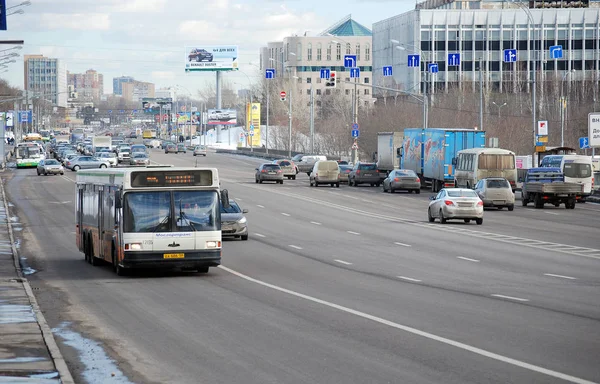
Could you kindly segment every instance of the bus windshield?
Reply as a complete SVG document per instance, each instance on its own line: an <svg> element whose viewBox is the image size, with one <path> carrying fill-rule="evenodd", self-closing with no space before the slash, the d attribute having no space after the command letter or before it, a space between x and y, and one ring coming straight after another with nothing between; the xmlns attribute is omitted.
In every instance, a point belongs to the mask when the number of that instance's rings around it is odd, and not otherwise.
<svg viewBox="0 0 600 384"><path fill-rule="evenodd" d="M134 192L125 194L124 215L124 232L178 232L211 231L219 230L219 205L216 191L155 191L151 192Z"/></svg>
<svg viewBox="0 0 600 384"><path fill-rule="evenodd" d="M499 169L503 170L508 169L515 169L515 159L514 155L510 154L503 155L501 154L480 154L479 156L478 165L479 169Z"/></svg>

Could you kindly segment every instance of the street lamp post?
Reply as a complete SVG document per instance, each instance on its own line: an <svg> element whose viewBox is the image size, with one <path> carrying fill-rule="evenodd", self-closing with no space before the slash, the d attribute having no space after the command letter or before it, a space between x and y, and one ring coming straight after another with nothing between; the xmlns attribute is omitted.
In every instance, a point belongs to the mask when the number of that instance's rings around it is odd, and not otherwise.
<svg viewBox="0 0 600 384"><path fill-rule="evenodd" d="M425 71L425 78L423 90L423 97L422 101L423 105L423 112L422 110L423 116L422 118L423 122L423 128L426 129L428 128L428 107L429 99L427 91L428 82L427 81L427 71ZM420 55L421 60L425 59L424 58L422 51L416 47L413 46L413 50ZM400 50L407 50L407 48L401 45L396 47Z"/></svg>
<svg viewBox="0 0 600 384"><path fill-rule="evenodd" d="M567 102L567 98L565 97L563 92L564 88L564 82L565 80L570 74L575 72L574 68L573 70L569 71L566 72L563 76L561 82L561 87L560 106L561 114L560 112L561 118L561 147L564 147L564 137L565 117L565 113Z"/></svg>
<svg viewBox="0 0 600 384"><path fill-rule="evenodd" d="M500 117L500 109L508 104L506 102L500 105L495 102L492 102L493 106L494 104L498 109L498 117Z"/></svg>
<svg viewBox="0 0 600 384"><path fill-rule="evenodd" d="M309 99L310 111L310 120L309 124L310 134L310 154L314 154L314 120L314 99L313 84L311 80L310 87L310 95ZM299 79L301 79L299 77L295 76L292 78Z"/></svg>
<svg viewBox="0 0 600 384"><path fill-rule="evenodd" d="M287 95L288 101L288 119L289 123L288 136L288 157L291 158L292 146L292 94L293 88L291 84L291 73L288 69L288 80L290 84L289 91ZM282 68L286 68L284 62L273 58L270 58L271 61L278 62L282 64ZM292 52L288 52L291 56L296 56L296 54Z"/></svg>

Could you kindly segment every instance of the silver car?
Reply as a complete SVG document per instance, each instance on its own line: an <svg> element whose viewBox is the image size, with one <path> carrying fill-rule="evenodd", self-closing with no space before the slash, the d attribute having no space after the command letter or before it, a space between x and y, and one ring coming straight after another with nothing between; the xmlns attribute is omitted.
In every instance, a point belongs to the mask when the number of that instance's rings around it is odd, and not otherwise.
<svg viewBox="0 0 600 384"><path fill-rule="evenodd" d="M62 165L58 161L54 159L45 159L39 161L37 168L37 176L43 175L45 176L49 174L53 174L54 175L59 174L64 175L64 169Z"/></svg>
<svg viewBox="0 0 600 384"><path fill-rule="evenodd" d="M207 153L206 146L202 145L200 145L195 147L193 152L193 156L198 156L202 155L202 156L206 157Z"/></svg>
<svg viewBox="0 0 600 384"><path fill-rule="evenodd" d="M141 153L137 152L139 153L133 153L130 159L129 160L129 164L132 166L146 166L150 164L150 161L148 157L145 153Z"/></svg>
<svg viewBox="0 0 600 384"><path fill-rule="evenodd" d="M276 183L283 184L283 173L280 166L277 164L265 163L256 168L255 181L257 183L263 183L263 181L275 181Z"/></svg>
<svg viewBox="0 0 600 384"><path fill-rule="evenodd" d="M90 156L78 156L66 162L65 167L75 172L81 169L106 168L110 167L110 163L106 160Z"/></svg>
<svg viewBox="0 0 600 384"><path fill-rule="evenodd" d="M510 184L505 178L486 178L479 181L474 188L475 191L483 202L484 207L496 207L500 210L505 207L507 207L509 211L513 211L514 207L515 197Z"/></svg>
<svg viewBox="0 0 600 384"><path fill-rule="evenodd" d="M483 202L479 197L476 192L470 189L452 188L444 188L436 195L430 197L430 201L428 209L428 218L429 222L434 222L435 218L439 218L440 223L444 224L451 219L462 219L467 224L474 219L479 226L483 223Z"/></svg>
<svg viewBox="0 0 600 384"><path fill-rule="evenodd" d="M106 160L109 162L112 167L116 167L118 165L117 162L117 155L113 152L101 152L97 157L101 159Z"/></svg>
<svg viewBox="0 0 600 384"><path fill-rule="evenodd" d="M221 204L221 224L222 236L223 238L228 237L241 238L241 240L248 240L248 233L247 220L244 214L248 213L248 209L241 209L235 200L229 200L230 204L230 208L225 208Z"/></svg>
<svg viewBox="0 0 600 384"><path fill-rule="evenodd" d="M409 192L413 192L420 195L420 190L421 186L419 177L414 171L410 170L399 169L391 171L388 176L384 179L383 184L383 192L388 192L392 193L397 190L405 190Z"/></svg>

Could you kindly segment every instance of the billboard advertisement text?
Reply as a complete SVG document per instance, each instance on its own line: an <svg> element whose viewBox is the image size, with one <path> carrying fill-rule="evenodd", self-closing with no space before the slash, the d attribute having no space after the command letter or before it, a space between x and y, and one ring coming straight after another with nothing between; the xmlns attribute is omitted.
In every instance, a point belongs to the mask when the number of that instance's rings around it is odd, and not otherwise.
<svg viewBox="0 0 600 384"><path fill-rule="evenodd" d="M233 109L208 109L208 117L207 125L237 125L237 111Z"/></svg>
<svg viewBox="0 0 600 384"><path fill-rule="evenodd" d="M185 71L208 71L231 70L238 70L238 47L233 45L221 46L204 46L185 46Z"/></svg>

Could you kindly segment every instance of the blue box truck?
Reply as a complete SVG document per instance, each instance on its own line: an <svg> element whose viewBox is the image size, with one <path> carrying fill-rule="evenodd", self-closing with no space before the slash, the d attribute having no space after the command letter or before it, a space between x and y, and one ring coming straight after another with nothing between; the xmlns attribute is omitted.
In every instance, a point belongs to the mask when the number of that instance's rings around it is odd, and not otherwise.
<svg viewBox="0 0 600 384"><path fill-rule="evenodd" d="M445 187L455 187L454 171L457 152L464 149L479 148L485 147L485 131L478 131L471 129L437 128L406 128L404 132L402 148L401 168L415 171L421 179L422 186L431 186L432 191L436 192Z"/></svg>

